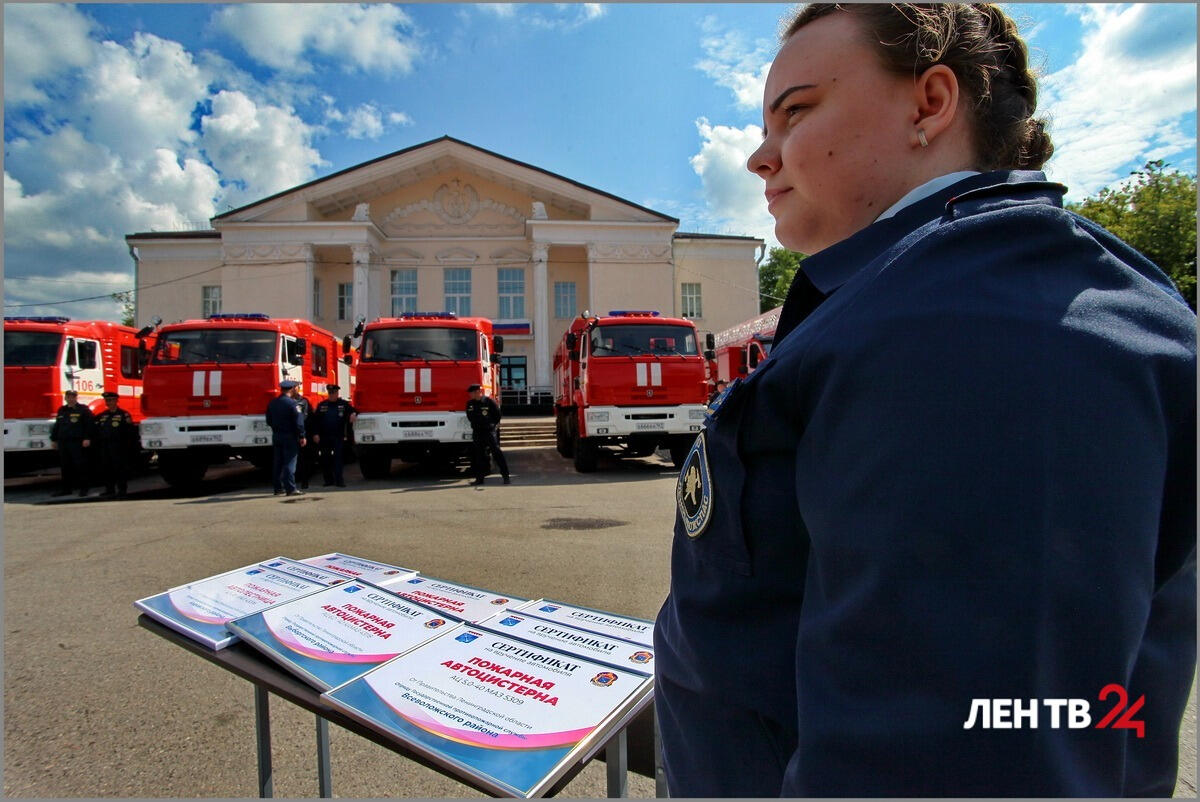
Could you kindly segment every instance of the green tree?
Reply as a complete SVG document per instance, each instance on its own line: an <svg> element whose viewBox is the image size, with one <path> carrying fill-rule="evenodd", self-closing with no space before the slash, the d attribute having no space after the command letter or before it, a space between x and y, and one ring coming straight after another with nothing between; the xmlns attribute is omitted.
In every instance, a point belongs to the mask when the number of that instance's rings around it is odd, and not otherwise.
<svg viewBox="0 0 1200 802"><path fill-rule="evenodd" d="M766 259L759 267L760 313L767 311L783 304L796 271L806 256L783 248L771 247Z"/></svg>
<svg viewBox="0 0 1200 802"><path fill-rule="evenodd" d="M1143 168L1132 172L1133 180L1118 189L1107 188L1077 204L1068 204L1069 209L1098 223L1142 253L1167 273L1194 311L1196 307L1197 188L1196 176L1168 169L1163 159L1146 162Z"/></svg>
<svg viewBox="0 0 1200 802"><path fill-rule="evenodd" d="M121 305L121 310L120 323L127 326L134 326L135 320L135 308L134 293L130 290L110 294L113 300Z"/></svg>

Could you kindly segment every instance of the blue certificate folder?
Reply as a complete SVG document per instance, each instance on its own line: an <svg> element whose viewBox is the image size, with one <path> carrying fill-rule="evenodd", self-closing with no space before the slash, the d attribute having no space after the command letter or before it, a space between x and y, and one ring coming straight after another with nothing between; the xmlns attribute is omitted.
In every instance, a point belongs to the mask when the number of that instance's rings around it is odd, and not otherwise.
<svg viewBox="0 0 1200 802"><path fill-rule="evenodd" d="M387 736L395 738L454 773L468 777L494 794L526 798L542 796L573 767L590 758L608 739L652 701L653 681L649 675L627 672L464 624L321 696L333 706ZM519 671L556 680L546 693L557 694L558 706L544 705L532 686L516 692L512 683L497 686L482 678L488 670L511 678ZM545 669L547 664L566 667L554 674ZM525 655L524 663L511 656Z"/></svg>

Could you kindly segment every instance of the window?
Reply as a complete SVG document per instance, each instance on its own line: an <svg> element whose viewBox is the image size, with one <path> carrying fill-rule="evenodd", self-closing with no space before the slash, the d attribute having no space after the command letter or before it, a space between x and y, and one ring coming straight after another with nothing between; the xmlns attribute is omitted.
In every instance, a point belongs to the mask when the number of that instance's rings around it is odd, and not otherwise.
<svg viewBox="0 0 1200 802"><path fill-rule="evenodd" d="M701 283L681 283L682 299L681 308L682 316L689 318L699 318L703 317L701 298Z"/></svg>
<svg viewBox="0 0 1200 802"><path fill-rule="evenodd" d="M415 327L413 328L375 329L364 334L361 349L361 357L364 362L400 362L415 361L425 365L438 361L453 360L475 360L478 353L475 332L470 329L454 329L431 327Z"/></svg>
<svg viewBox="0 0 1200 802"><path fill-rule="evenodd" d="M315 376L319 376L323 377L327 375L327 349L323 346L314 343L310 345L309 350L311 354L312 362L312 372Z"/></svg>
<svg viewBox="0 0 1200 802"><path fill-rule="evenodd" d="M417 269L412 269L391 270L391 315L397 317L405 313L415 313L417 309Z"/></svg>
<svg viewBox="0 0 1200 802"><path fill-rule="evenodd" d="M562 319L574 318L577 314L576 295L576 282L554 282L554 299L555 317Z"/></svg>
<svg viewBox="0 0 1200 802"><path fill-rule="evenodd" d="M500 356L500 383L502 388L509 389L522 388L526 386L527 376L527 356Z"/></svg>
<svg viewBox="0 0 1200 802"><path fill-rule="evenodd" d="M98 355L98 343L94 341L87 341L81 340L77 341L78 357L78 367L81 369L95 369L98 365L97 357Z"/></svg>
<svg viewBox="0 0 1200 802"><path fill-rule="evenodd" d="M136 379L141 378L146 356L148 356L148 352L135 347L123 345L120 348L120 370L122 377L129 379Z"/></svg>
<svg viewBox="0 0 1200 802"><path fill-rule="evenodd" d="M152 361L157 364L193 364L216 363L260 364L276 362L276 333L268 330L222 329L209 329L176 330L163 334L158 338Z"/></svg>
<svg viewBox="0 0 1200 802"><path fill-rule="evenodd" d="M313 283L312 310L314 318L321 318L321 284L320 279L314 278Z"/></svg>
<svg viewBox="0 0 1200 802"><path fill-rule="evenodd" d="M353 313L353 283L339 283L337 291L337 319L341 321L349 320Z"/></svg>
<svg viewBox="0 0 1200 802"><path fill-rule="evenodd" d="M521 268L500 268L498 272L498 288L499 300L498 315L499 319L523 319L525 315L525 271Z"/></svg>
<svg viewBox="0 0 1200 802"><path fill-rule="evenodd" d="M469 316L471 312L471 268L444 268L444 283L445 311L462 316Z"/></svg>
<svg viewBox="0 0 1200 802"><path fill-rule="evenodd" d="M202 316L207 317L211 315L221 313L221 286L204 286L202 289Z"/></svg>
<svg viewBox="0 0 1200 802"><path fill-rule="evenodd" d="M672 354L684 356L693 356L698 354L694 328L665 324L644 324L632 325L612 324L598 326L591 329L590 350L593 357L633 356L647 354Z"/></svg>

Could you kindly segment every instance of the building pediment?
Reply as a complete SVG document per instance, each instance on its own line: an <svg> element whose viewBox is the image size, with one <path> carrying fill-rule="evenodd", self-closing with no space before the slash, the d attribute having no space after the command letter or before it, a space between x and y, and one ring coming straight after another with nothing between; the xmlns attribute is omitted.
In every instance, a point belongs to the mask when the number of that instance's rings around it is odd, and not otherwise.
<svg viewBox="0 0 1200 802"><path fill-rule="evenodd" d="M679 222L673 218L566 178L449 137L443 137L365 163L214 217L214 223L358 220L369 219L389 236L465 233L464 227L476 226L481 234L520 234L526 219L611 220L634 222ZM420 189L417 197L403 197Z"/></svg>

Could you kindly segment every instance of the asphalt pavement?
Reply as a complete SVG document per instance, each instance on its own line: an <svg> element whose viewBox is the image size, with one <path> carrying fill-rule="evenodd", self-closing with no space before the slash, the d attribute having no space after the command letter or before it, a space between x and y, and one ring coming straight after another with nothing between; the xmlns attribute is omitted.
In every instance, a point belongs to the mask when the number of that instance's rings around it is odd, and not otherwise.
<svg viewBox="0 0 1200 802"><path fill-rule="evenodd" d="M154 472L131 481L128 501L50 497L57 486L57 473L4 481L4 795L11 797L252 797L258 795L252 685L138 627L133 601L177 585L278 555L300 558L337 551L416 569L428 575L524 598L545 598L652 619L668 590L675 471L661 456L627 460L604 459L597 474L580 475L550 448L506 449L513 479L508 487L492 476L483 487L471 487L467 475L397 464L388 480L364 481L354 465L347 466L347 488L321 487L320 476L305 496L274 497L266 475L241 462L211 469L198 493L181 494L166 487ZM483 795L336 726L330 728L333 789L339 797L474 797ZM314 716L277 698L271 702L275 796L316 797ZM1181 735L1180 796L1196 796L1196 716L1194 694ZM595 761L563 790L562 797L604 797L605 765ZM635 798L654 797L654 780L630 773L628 793Z"/></svg>

